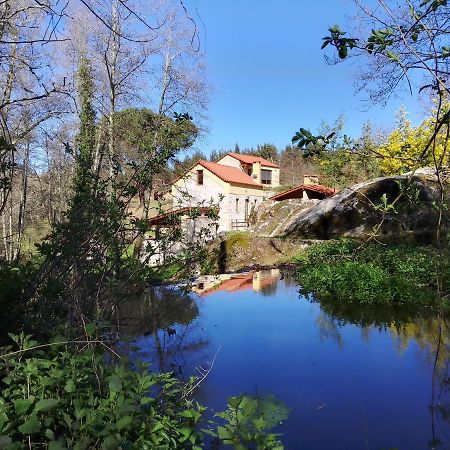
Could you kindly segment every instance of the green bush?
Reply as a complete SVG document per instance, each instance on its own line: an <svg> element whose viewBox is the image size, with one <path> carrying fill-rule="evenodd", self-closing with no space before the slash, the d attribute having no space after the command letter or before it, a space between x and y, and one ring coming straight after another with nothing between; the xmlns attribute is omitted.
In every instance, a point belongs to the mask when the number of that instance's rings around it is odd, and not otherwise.
<svg viewBox="0 0 450 450"><path fill-rule="evenodd" d="M315 245L309 248L305 254L297 258L297 277L304 293L315 295L319 298L358 302L364 304L428 304L436 300L439 287L445 290L450 289L450 267L448 250L442 255L433 247L405 246L389 247L371 243L362 245L355 241L345 239ZM437 285L439 278L442 282L441 286Z"/></svg>
<svg viewBox="0 0 450 450"><path fill-rule="evenodd" d="M288 417L289 411L286 405L276 399L272 396L256 397L245 395L235 397L231 397L228 401L228 407L226 411L215 415L225 420L225 424L218 427L216 432L212 434L225 444L239 450L253 449L258 450L281 450L284 448L282 444L278 439L279 435L274 433L267 433L267 431L280 423Z"/></svg>
<svg viewBox="0 0 450 450"><path fill-rule="evenodd" d="M199 430L205 408L189 397L198 381L192 377L188 382L182 382L170 374L157 374L150 372L147 365L138 363L133 365L110 349L105 354L105 344L97 340L68 340L60 337L47 344L40 344L23 333L17 336L10 335L16 345L5 349L0 356L0 449L43 449L54 450L71 449L75 450L96 449L102 450L133 449L200 449L206 432L218 437L219 441L234 448L283 449L276 435L268 433L269 429L288 416L275 400L254 400L244 396L240 400L230 399L230 409L217 415L225 419L225 423L218 425L213 422L211 430ZM87 329L91 334L95 334L95 327L88 325Z"/></svg>
<svg viewBox="0 0 450 450"><path fill-rule="evenodd" d="M205 408L190 400L181 400L183 392L188 387L170 375L149 373L147 366L141 365L133 371L125 360L105 364L105 356L98 344L88 345L76 352L71 344L58 342L42 347L23 334L13 338L21 350L2 356L2 392L0 398L0 448L20 449L24 448L73 449L125 449L129 448L154 449L200 448L201 436L195 428Z"/></svg>
<svg viewBox="0 0 450 450"><path fill-rule="evenodd" d="M24 294L35 276L36 268L32 262L11 264L4 262L0 264L0 308L1 312L0 321L0 345L6 337L8 332L23 328L27 313L30 309L31 305L27 304Z"/></svg>

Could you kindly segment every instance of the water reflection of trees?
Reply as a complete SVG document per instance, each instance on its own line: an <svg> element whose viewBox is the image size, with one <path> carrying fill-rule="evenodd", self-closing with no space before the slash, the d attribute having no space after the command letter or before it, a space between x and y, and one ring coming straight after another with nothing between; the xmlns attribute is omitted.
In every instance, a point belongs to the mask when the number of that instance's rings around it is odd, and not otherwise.
<svg viewBox="0 0 450 450"><path fill-rule="evenodd" d="M188 291L170 286L151 286L138 297L122 303L119 307L118 313L120 326L120 331L124 334L135 336L144 334L151 333L158 329L167 329L176 324L185 325L190 323L199 315L198 306Z"/></svg>
<svg viewBox="0 0 450 450"><path fill-rule="evenodd" d="M361 331L361 338L368 343L372 333L384 331L390 334L393 340L393 347L399 354L403 354L413 342L419 350L420 355L430 369L431 396L430 401L431 437L428 448L446 448L450 438L450 374L449 370L450 362L450 317L442 315L439 311L421 310L404 307L399 308L362 306L356 304L331 301L317 301L309 296L308 301L320 303L320 313L316 321L321 339L333 339L340 349L345 345L342 330L346 325L357 325Z"/></svg>
<svg viewBox="0 0 450 450"><path fill-rule="evenodd" d="M195 321L199 313L198 306L189 291L171 286L151 287L139 297L123 304L119 307L120 327L121 335L131 338L132 356L149 361L153 364L153 369L163 372L171 371L178 375L182 375L186 360L184 356L188 351L199 355L208 348L208 343Z"/></svg>

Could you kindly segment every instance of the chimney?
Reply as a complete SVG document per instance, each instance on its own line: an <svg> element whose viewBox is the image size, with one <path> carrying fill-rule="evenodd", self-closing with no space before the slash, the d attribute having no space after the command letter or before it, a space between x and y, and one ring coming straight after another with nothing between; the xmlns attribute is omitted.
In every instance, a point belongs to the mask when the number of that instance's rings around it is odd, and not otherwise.
<svg viewBox="0 0 450 450"><path fill-rule="evenodd" d="M305 173L303 184L306 185L315 185L319 184L319 180L317 175L306 175Z"/></svg>
<svg viewBox="0 0 450 450"><path fill-rule="evenodd" d="M253 162L252 166L252 175L257 183L260 184L261 184L261 163L257 161L258 162Z"/></svg>

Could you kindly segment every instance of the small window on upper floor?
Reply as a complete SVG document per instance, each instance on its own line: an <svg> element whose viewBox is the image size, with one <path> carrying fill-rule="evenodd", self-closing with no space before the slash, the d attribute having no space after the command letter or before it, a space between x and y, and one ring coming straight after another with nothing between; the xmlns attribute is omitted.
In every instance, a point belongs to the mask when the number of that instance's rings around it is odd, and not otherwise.
<svg viewBox="0 0 450 450"><path fill-rule="evenodd" d="M263 169L261 171L261 180L262 184L266 184L268 185L272 184L272 172L271 170Z"/></svg>
<svg viewBox="0 0 450 450"><path fill-rule="evenodd" d="M197 170L197 185L203 185L203 170Z"/></svg>

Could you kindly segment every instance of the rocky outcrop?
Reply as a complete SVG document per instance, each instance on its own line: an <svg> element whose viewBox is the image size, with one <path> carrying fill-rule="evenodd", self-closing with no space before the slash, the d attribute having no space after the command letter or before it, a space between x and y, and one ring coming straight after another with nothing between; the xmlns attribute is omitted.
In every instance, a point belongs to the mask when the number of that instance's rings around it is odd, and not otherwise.
<svg viewBox="0 0 450 450"><path fill-rule="evenodd" d="M277 201L267 200L260 205L256 213L255 217L251 218L251 223L250 232L255 235L265 237L274 237L282 235L287 226L294 222L299 214L313 207L320 200L315 200L305 201L301 199L289 199L282 201Z"/></svg>
<svg viewBox="0 0 450 450"><path fill-rule="evenodd" d="M310 208L302 211L280 231L281 235L295 238L330 239L346 236L361 238L367 237L377 229L377 239L388 241L402 241L406 239L413 241L430 242L434 239L439 218L438 212L435 205L439 200L440 192L436 177L431 174L418 172L414 175L406 175L378 178L355 185L319 202ZM449 230L450 222L448 211L442 219L443 226ZM448 196L445 202L450 205ZM384 194L387 202L383 202ZM395 201L394 205L389 207Z"/></svg>

